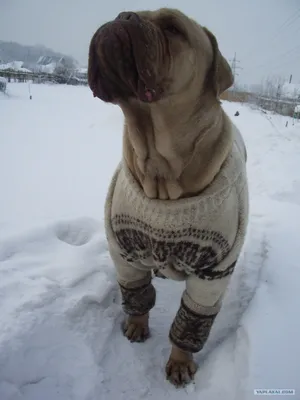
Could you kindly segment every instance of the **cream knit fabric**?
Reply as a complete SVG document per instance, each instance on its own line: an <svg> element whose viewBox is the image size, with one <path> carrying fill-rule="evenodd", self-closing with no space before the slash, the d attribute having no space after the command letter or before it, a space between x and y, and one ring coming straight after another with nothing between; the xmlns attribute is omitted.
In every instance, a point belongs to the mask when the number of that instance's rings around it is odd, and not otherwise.
<svg viewBox="0 0 300 400"><path fill-rule="evenodd" d="M214 180L200 195L186 199L172 200L156 200L147 198L124 162L120 163L112 179L108 193L105 211L106 231L110 252L116 267L118 280L122 291L125 311L129 314L143 314L153 307L155 300L155 293L150 286L152 268L157 270L167 278L186 281L186 287L179 312L186 314L176 317L171 330L171 340L181 347L176 337L188 334L180 331L180 324L184 319L193 320L190 314L187 318L186 311L204 317L213 316L205 325L210 326L221 305L221 301L244 242L248 217L248 192L246 174L246 153L242 139L237 129L233 126L234 141L231 152ZM195 346L191 351L198 351L205 341L206 337ZM144 288L135 296L133 292L140 288ZM181 348L194 347L182 343Z"/></svg>

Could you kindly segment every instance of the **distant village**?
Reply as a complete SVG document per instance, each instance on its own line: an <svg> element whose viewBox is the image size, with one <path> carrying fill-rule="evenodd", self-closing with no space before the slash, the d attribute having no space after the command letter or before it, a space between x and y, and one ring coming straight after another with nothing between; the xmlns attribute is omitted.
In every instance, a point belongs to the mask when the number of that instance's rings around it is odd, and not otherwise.
<svg viewBox="0 0 300 400"><path fill-rule="evenodd" d="M80 67L76 61L70 57L58 56L51 56L47 55L38 57L37 61L29 64L22 61L13 61L6 63L0 63L0 91L6 90L6 82L25 82L30 81L34 83L50 83L74 85L87 85L87 67ZM221 100L226 100L234 102L244 102L252 104L261 109L272 111L279 114L293 117L300 120L300 84L293 84L284 80L269 78L259 85L245 86L241 86L235 85L227 91L221 95Z"/></svg>
<svg viewBox="0 0 300 400"><path fill-rule="evenodd" d="M81 85L87 85L87 68L78 66L71 58L50 56L40 56L36 63L29 66L25 66L23 61L14 61L7 63L0 63L0 77L6 78L7 82L23 82L32 81L35 83L40 83L51 82L60 84Z"/></svg>

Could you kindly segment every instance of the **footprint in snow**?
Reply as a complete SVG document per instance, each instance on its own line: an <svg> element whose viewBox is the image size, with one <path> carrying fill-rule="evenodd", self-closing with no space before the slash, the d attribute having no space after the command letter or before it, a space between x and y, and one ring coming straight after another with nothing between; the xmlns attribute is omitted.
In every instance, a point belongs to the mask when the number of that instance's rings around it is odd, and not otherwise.
<svg viewBox="0 0 300 400"><path fill-rule="evenodd" d="M77 246L81 246L87 244L92 238L99 229L98 223L94 220L89 218L82 218L74 220L68 221L63 221L55 225L55 233L58 239L70 245Z"/></svg>

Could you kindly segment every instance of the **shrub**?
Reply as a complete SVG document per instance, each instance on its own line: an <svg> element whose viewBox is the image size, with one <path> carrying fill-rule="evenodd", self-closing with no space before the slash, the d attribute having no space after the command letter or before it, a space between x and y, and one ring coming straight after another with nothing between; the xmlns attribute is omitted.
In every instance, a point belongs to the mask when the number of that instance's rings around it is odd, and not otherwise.
<svg viewBox="0 0 300 400"><path fill-rule="evenodd" d="M5 78L1 77L0 78L0 92L6 93L4 92L6 92L7 80Z"/></svg>

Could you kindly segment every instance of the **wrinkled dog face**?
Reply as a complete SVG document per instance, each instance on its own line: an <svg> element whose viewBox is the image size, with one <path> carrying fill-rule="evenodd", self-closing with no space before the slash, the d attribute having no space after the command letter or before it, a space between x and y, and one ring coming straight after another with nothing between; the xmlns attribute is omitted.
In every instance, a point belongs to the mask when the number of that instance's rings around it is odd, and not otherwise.
<svg viewBox="0 0 300 400"><path fill-rule="evenodd" d="M130 12L124 12L118 15L116 19L105 24L98 29L91 40L89 52L88 79L89 85L95 96L106 102L118 103L128 101L133 98L146 103L156 102L192 89L197 91L212 90L217 97L233 83L232 73L228 64L219 51L217 42L213 34L177 10L169 9L161 9L156 11Z"/></svg>

